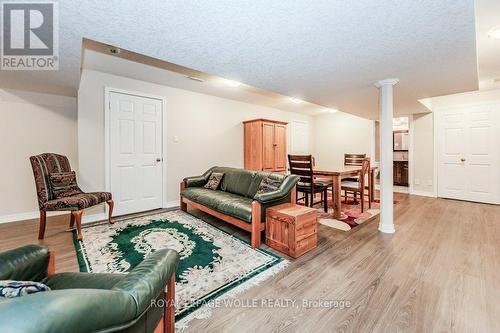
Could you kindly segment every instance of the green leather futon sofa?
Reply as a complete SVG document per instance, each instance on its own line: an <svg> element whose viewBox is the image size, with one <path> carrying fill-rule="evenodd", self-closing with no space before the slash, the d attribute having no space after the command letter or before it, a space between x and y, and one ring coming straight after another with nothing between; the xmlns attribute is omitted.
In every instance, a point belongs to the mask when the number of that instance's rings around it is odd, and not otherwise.
<svg viewBox="0 0 500 333"><path fill-rule="evenodd" d="M180 186L180 205L182 210L187 211L188 204L247 231L251 232L251 247L259 247L261 240L261 232L265 230L265 224L266 208L288 202L295 202L295 186L299 180L298 176L225 167L213 167L200 176L184 178ZM265 176L282 183L277 190L265 193L256 193ZM206 189L204 186L213 172L224 173L222 181L217 190Z"/></svg>
<svg viewBox="0 0 500 333"><path fill-rule="evenodd" d="M42 282L52 290L39 292L13 298L0 297L0 333L23 333L34 332L38 333L59 332L83 333L90 332L174 332L174 306L173 305L175 274L179 259L178 253L173 250L164 249L156 251L147 257L128 274L105 274L72 272L53 274L53 257L46 246L29 245L0 253L0 280L10 280ZM170 307L164 307L166 297ZM168 293L164 292L168 282Z"/></svg>

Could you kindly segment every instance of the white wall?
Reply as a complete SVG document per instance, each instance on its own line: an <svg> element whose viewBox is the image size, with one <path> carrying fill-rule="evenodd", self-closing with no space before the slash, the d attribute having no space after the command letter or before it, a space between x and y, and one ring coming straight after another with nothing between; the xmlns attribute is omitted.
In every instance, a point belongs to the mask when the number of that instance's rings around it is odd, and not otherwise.
<svg viewBox="0 0 500 333"><path fill-rule="evenodd" d="M411 130L413 133L412 142L410 143L413 155L411 156L412 178L408 181L412 182L412 193L433 196L435 191L434 176L434 144L433 121L433 113L428 113L426 114L414 114L411 123Z"/></svg>
<svg viewBox="0 0 500 333"><path fill-rule="evenodd" d="M45 152L59 153L68 156L73 169L78 169L77 160L77 123L76 98L69 97L12 90L0 90L0 156L2 156L0 166L0 222L31 218L38 216L38 207L33 174L29 160L29 156Z"/></svg>
<svg viewBox="0 0 500 333"><path fill-rule="evenodd" d="M500 89L492 89L494 90L474 91L465 93L449 95L437 97L430 99L430 106L433 111L439 111L439 109L457 106L464 106L476 104L492 103L500 101Z"/></svg>
<svg viewBox="0 0 500 333"><path fill-rule="evenodd" d="M178 205L179 184L183 177L200 174L212 166L217 165L237 167L243 167L243 128L242 121L255 118L267 118L291 122L295 120L311 124L311 117L304 115L212 96L150 83L90 70L83 70L78 96L78 111L79 175L82 188L89 191L96 191L105 189L104 132L104 90L106 86L114 88L154 95L166 98L166 121L167 151L166 162L167 200L170 205ZM103 208L92 212L103 213ZM178 137L178 142L173 141L174 136ZM289 126L289 144L291 130Z"/></svg>
<svg viewBox="0 0 500 333"><path fill-rule="evenodd" d="M366 153L368 157L373 154L372 150L374 146L373 142L374 138L374 121L341 112L331 114L326 114L314 117L314 128L312 136L313 150L317 167L334 166L338 166L343 164L345 153Z"/></svg>

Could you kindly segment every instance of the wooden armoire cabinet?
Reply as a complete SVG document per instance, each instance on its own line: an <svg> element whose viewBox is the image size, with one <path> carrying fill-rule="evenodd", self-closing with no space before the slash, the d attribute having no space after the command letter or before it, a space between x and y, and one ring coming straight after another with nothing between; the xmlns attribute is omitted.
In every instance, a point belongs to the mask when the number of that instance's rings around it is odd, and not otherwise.
<svg viewBox="0 0 500 333"><path fill-rule="evenodd" d="M287 124L286 122L263 119L253 119L255 120L244 121L244 169L267 171L278 171L276 172L286 171L287 167L287 136L286 132Z"/></svg>

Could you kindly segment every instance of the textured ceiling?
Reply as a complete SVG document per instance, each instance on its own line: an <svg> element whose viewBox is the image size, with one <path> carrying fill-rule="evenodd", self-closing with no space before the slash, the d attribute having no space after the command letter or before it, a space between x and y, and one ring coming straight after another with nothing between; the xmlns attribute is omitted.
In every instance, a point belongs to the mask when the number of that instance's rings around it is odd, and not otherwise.
<svg viewBox="0 0 500 333"><path fill-rule="evenodd" d="M281 93L369 118L376 118L377 92L372 83L388 77L398 77L401 83L396 87L395 111L402 115L426 110L417 99L477 89L477 73L473 0L359 0L355 1L335 0L296 1L240 0L169 1L159 0L144 2L126 0L114 1L65 1L59 1L60 23L60 70L56 72L0 72L0 85L6 87L74 94L79 81L81 38L85 37L216 75L242 81L247 84Z"/></svg>
<svg viewBox="0 0 500 333"><path fill-rule="evenodd" d="M263 91L241 84L237 87L232 87L227 84L223 78L212 76L214 75L200 75L196 73L187 75L181 72L166 69L155 66L144 64L144 59L138 58L135 62L122 57L126 51L121 49L120 56L116 56L87 48L83 54L82 69L97 71L171 87L239 101L254 104L311 115L318 115L331 111L322 106L305 102L297 103L293 103L289 97L267 91ZM195 77L204 80L201 82L189 79L189 77ZM103 45L103 49L108 50L110 49L109 45Z"/></svg>

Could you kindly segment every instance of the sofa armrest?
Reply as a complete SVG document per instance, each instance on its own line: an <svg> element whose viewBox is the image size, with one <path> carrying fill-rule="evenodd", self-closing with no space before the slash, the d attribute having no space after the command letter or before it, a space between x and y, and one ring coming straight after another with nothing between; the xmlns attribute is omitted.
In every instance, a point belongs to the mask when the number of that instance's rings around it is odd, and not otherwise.
<svg viewBox="0 0 500 333"><path fill-rule="evenodd" d="M147 257L124 278L113 287L113 290L117 290L125 292L131 295L137 305L137 311L136 316L140 315L144 311L151 306L151 300L157 298L160 293L164 291L170 277L175 273L179 260L179 254L174 250L166 249L162 249L151 254Z"/></svg>
<svg viewBox="0 0 500 333"><path fill-rule="evenodd" d="M188 177L184 178L184 181L186 185L186 187L200 187L204 186L207 182L212 172L215 167L212 167L203 174L204 175Z"/></svg>
<svg viewBox="0 0 500 333"><path fill-rule="evenodd" d="M36 245L28 245L0 253L0 280L19 280L40 281L47 276L47 272L49 267L50 255L49 250L46 246Z"/></svg>
<svg viewBox="0 0 500 333"><path fill-rule="evenodd" d="M271 202L280 200L288 196L293 188L299 181L300 177L293 175L288 175L283 182L278 190L266 193L262 193L254 195L254 199L258 201L263 204Z"/></svg>
<svg viewBox="0 0 500 333"><path fill-rule="evenodd" d="M188 187L201 187L205 185L207 181L203 176L195 176L191 177L183 178L186 185L186 189Z"/></svg>

